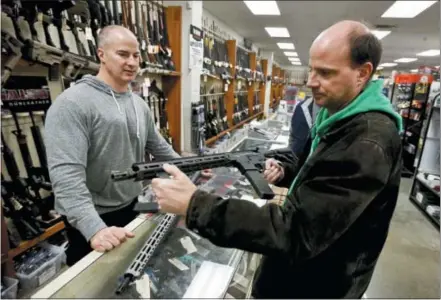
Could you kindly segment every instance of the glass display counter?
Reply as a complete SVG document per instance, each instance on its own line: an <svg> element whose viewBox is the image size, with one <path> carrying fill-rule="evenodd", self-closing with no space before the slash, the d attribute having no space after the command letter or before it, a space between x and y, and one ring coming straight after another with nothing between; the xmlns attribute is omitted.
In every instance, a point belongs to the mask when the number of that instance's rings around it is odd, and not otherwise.
<svg viewBox="0 0 441 300"><path fill-rule="evenodd" d="M105 254L93 252L63 273L35 294L31 298L129 298L133 299L148 298L224 298L226 294L239 298L249 297L251 284L260 256L235 249L218 247L185 227L184 220L180 220L174 228L166 235L149 261L142 276L136 280L122 293L118 295L115 292L126 270L160 222L161 215L151 216L141 215L125 227L135 232L135 237L127 241L117 248ZM214 170L215 176L208 180L199 183L199 188L216 194L226 199L233 198L239 201L255 201L256 196L247 179L234 168L218 168ZM274 145L286 147L282 142L245 138L230 151L239 151L253 149L259 147L269 151Z"/></svg>

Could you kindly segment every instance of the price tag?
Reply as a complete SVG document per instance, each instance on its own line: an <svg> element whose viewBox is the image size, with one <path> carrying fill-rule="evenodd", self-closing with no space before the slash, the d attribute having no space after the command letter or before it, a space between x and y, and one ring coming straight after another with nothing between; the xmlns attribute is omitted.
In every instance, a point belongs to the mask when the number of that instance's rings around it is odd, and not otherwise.
<svg viewBox="0 0 441 300"><path fill-rule="evenodd" d="M228 90L228 84L225 84L224 87L224 91L227 92Z"/></svg>
<svg viewBox="0 0 441 300"><path fill-rule="evenodd" d="M177 259L175 258L171 258L173 259L168 259L168 261L180 270L182 271L189 270L189 268L183 263Z"/></svg>
<svg viewBox="0 0 441 300"><path fill-rule="evenodd" d="M237 84L238 86L239 91L240 90L242 85L242 82L240 81L239 80Z"/></svg>
<svg viewBox="0 0 441 300"><path fill-rule="evenodd" d="M147 76L145 79L144 77L144 84L148 87L150 87L151 83L150 84L150 80Z"/></svg>
<svg viewBox="0 0 441 300"><path fill-rule="evenodd" d="M144 52L146 49L146 44L145 40L143 40L141 46L141 48Z"/></svg>
<svg viewBox="0 0 441 300"><path fill-rule="evenodd" d="M195 246L193 242L189 236L187 236L185 237L180 239L180 241L183 247L186 249L188 255L192 253L197 252L197 248Z"/></svg>
<svg viewBox="0 0 441 300"><path fill-rule="evenodd" d="M92 31L90 27L86 27L85 32L87 41L88 40L93 40L93 38Z"/></svg>
<svg viewBox="0 0 441 300"><path fill-rule="evenodd" d="M422 203L423 202L423 198L424 198L422 194L423 193L418 192L420 193L417 193L416 198L419 203Z"/></svg>
<svg viewBox="0 0 441 300"><path fill-rule="evenodd" d="M252 81L249 81L249 86L253 85L252 84Z"/></svg>
<svg viewBox="0 0 441 300"><path fill-rule="evenodd" d="M204 82L207 82L207 76L208 75L204 74L203 79Z"/></svg>
<svg viewBox="0 0 441 300"><path fill-rule="evenodd" d="M67 29L67 21L65 17L62 17L62 31L66 31Z"/></svg>
<svg viewBox="0 0 441 300"><path fill-rule="evenodd" d="M136 291L142 296L142 299L149 299L150 297L150 280L148 275L144 273L141 277L141 278L136 281L135 283L136 287Z"/></svg>
<svg viewBox="0 0 441 300"><path fill-rule="evenodd" d="M149 90L148 86L144 83L142 86L143 93L143 97L148 97L149 91Z"/></svg>

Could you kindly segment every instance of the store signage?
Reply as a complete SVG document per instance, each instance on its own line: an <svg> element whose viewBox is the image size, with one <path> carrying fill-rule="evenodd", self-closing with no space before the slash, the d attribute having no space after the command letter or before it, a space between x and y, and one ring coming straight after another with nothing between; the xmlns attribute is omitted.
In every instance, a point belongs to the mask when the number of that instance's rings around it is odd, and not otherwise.
<svg viewBox="0 0 441 300"><path fill-rule="evenodd" d="M34 76L11 76L2 88L1 96L2 106L2 111L9 110L13 112L25 112L43 110L47 110L51 104L51 99L48 84L46 77Z"/></svg>
<svg viewBox="0 0 441 300"><path fill-rule="evenodd" d="M193 25L190 25L189 52L189 69L197 69L201 70L203 65L203 31L199 28Z"/></svg>

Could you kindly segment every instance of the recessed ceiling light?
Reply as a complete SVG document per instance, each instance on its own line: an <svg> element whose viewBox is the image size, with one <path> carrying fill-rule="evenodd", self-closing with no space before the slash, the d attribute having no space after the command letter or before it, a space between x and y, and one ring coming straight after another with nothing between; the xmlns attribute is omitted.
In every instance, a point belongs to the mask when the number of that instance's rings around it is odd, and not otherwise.
<svg viewBox="0 0 441 300"><path fill-rule="evenodd" d="M300 61L300 58L296 57L288 57L288 60L291 61Z"/></svg>
<svg viewBox="0 0 441 300"><path fill-rule="evenodd" d="M294 44L292 43L277 43L277 44L280 49L289 50L294 50L295 48Z"/></svg>
<svg viewBox="0 0 441 300"><path fill-rule="evenodd" d="M413 69L409 71L411 71L411 73L417 73L418 71L418 69Z"/></svg>
<svg viewBox="0 0 441 300"><path fill-rule="evenodd" d="M371 30L371 33L375 35L377 38L381 40L382 39L386 36L390 34L391 32L391 31L375 30Z"/></svg>
<svg viewBox="0 0 441 300"><path fill-rule="evenodd" d="M298 56L297 52L289 51L283 53L287 56L293 56L297 57Z"/></svg>
<svg viewBox="0 0 441 300"><path fill-rule="evenodd" d="M397 65L397 63L384 63L379 65L381 67L392 67Z"/></svg>
<svg viewBox="0 0 441 300"><path fill-rule="evenodd" d="M280 11L276 2L277 1L244 1L245 4L254 15L280 15Z"/></svg>
<svg viewBox="0 0 441 300"><path fill-rule="evenodd" d="M383 13L382 18L414 18L428 8L438 1L395 1L395 3L390 6L387 11Z"/></svg>
<svg viewBox="0 0 441 300"><path fill-rule="evenodd" d="M380 66L376 68L378 69L376 70L381 70L385 67Z"/></svg>
<svg viewBox="0 0 441 300"><path fill-rule="evenodd" d="M287 29L288 28L282 27L265 27L265 29L271 37L290 37L290 35Z"/></svg>
<svg viewBox="0 0 441 300"><path fill-rule="evenodd" d="M401 63L406 63L413 62L417 60L417 58L399 58L401 59L394 60L394 62Z"/></svg>
<svg viewBox="0 0 441 300"><path fill-rule="evenodd" d="M435 49L431 49L431 50L424 51L416 54L418 56L439 56L440 54L440 50Z"/></svg>
<svg viewBox="0 0 441 300"><path fill-rule="evenodd" d="M293 66L294 65L301 65L301 62L291 62Z"/></svg>

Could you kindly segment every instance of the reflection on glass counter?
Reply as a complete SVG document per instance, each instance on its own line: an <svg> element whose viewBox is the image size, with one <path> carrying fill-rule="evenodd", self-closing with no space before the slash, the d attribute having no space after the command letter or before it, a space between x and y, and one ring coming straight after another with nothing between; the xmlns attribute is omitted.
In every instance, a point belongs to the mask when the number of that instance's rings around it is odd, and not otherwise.
<svg viewBox="0 0 441 300"><path fill-rule="evenodd" d="M260 151L269 151L273 145L279 145L284 146L284 144L280 142L257 139L249 138L245 138L241 143L231 150L232 152L243 151L259 148Z"/></svg>
<svg viewBox="0 0 441 300"><path fill-rule="evenodd" d="M171 230L158 247L146 267L145 273L149 279L150 288L148 292L152 298L223 298L226 292L240 261L243 251L235 249L218 247L185 227L184 220L180 220L176 227ZM255 194L247 179L235 169L222 167L214 170L215 176L200 185L199 188L224 198L245 199L253 198ZM138 299L147 297L140 287L140 281L144 281L143 276L131 284L121 295L116 295L112 298L127 298Z"/></svg>

